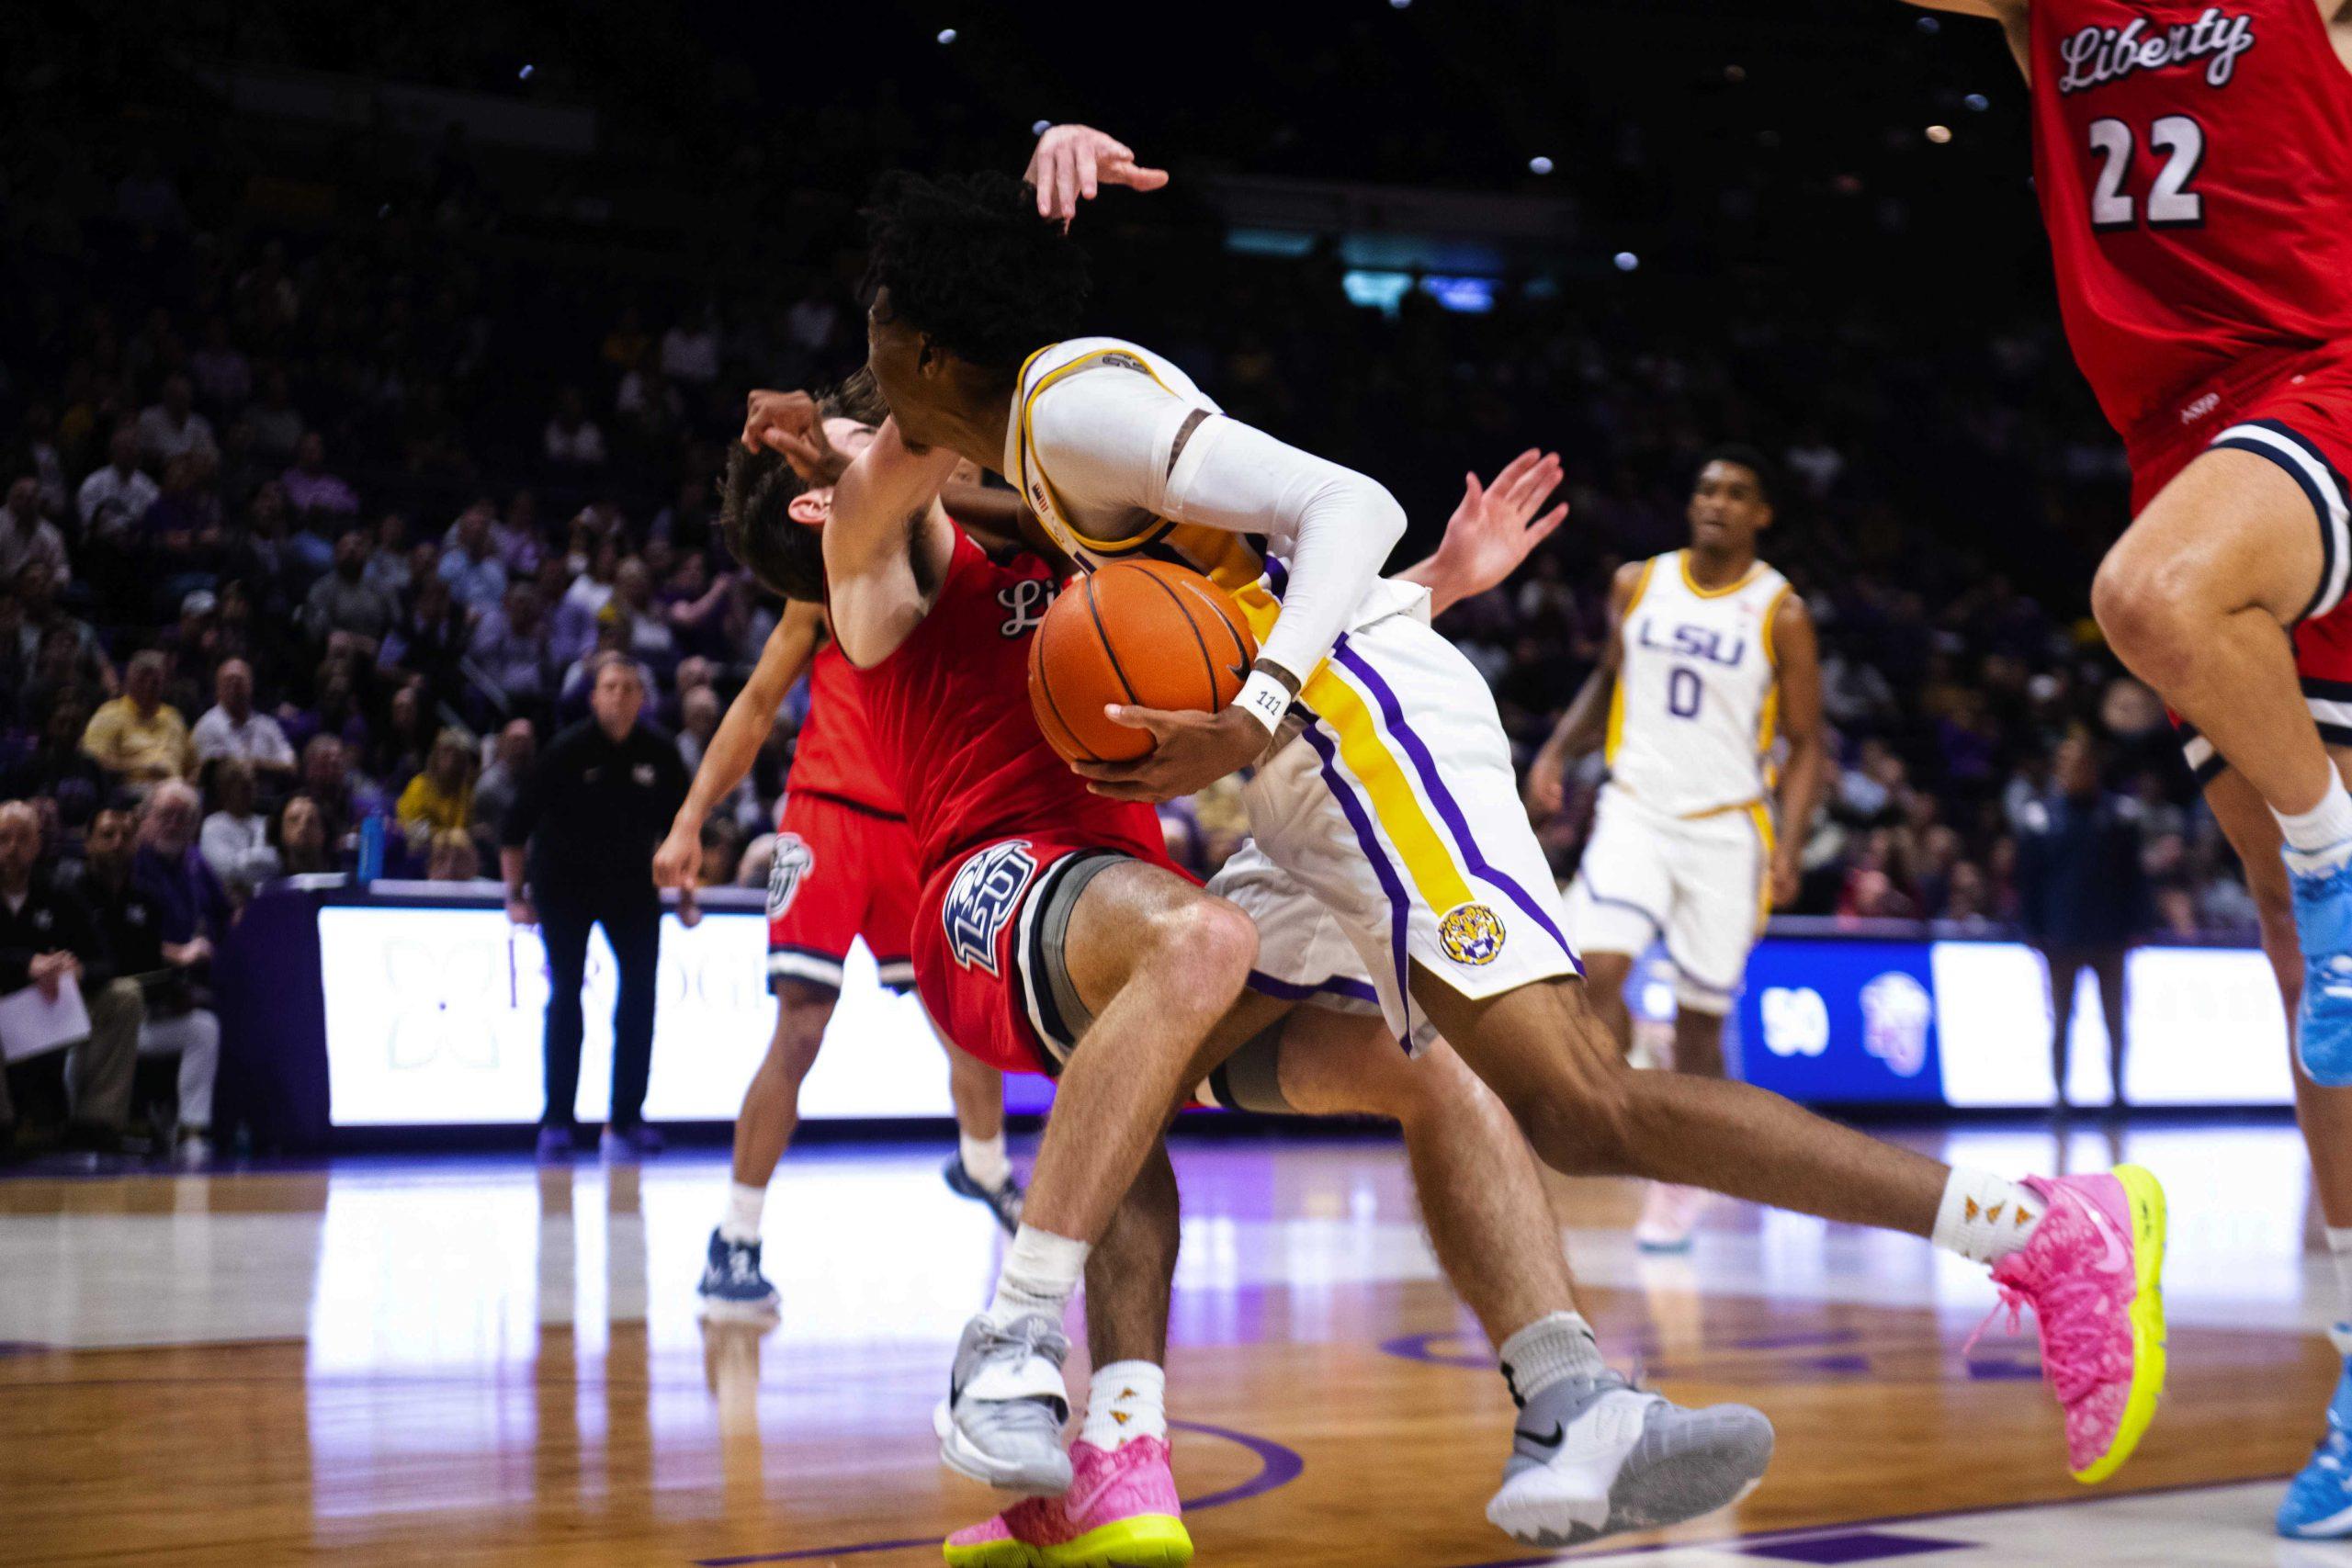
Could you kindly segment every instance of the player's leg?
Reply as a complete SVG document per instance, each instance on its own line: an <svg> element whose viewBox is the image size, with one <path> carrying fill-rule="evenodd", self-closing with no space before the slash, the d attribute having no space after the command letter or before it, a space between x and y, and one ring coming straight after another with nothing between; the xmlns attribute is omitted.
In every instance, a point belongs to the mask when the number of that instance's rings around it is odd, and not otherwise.
<svg viewBox="0 0 2352 1568"><path fill-rule="evenodd" d="M815 1062L839 997L837 986L786 974L772 976L771 987L778 1001L776 1021L766 1051L748 1087L735 1124L729 1191L723 1214L707 1245L706 1267L697 1287L701 1315L712 1320L764 1321L776 1315L780 1294L763 1272L762 1226L766 1189L798 1125L797 1096Z"/></svg>
<svg viewBox="0 0 2352 1568"><path fill-rule="evenodd" d="M539 927L546 954L550 988L543 1029L543 1075L545 1100L538 1146L539 1158L569 1158L576 1134L576 1100L584 1028L582 988L593 919L574 897L541 900Z"/></svg>
<svg viewBox="0 0 2352 1568"><path fill-rule="evenodd" d="M1024 1195L1012 1169L1004 1136L1003 1075L955 1047L944 1035L938 1036L948 1063L950 1096L958 1132L958 1150L943 1170L947 1186L956 1194L986 1205L1001 1227L1009 1234L1017 1233Z"/></svg>
<svg viewBox="0 0 2352 1568"><path fill-rule="evenodd" d="M2276 972L2288 1015L2293 1017L2304 970L2294 924L2292 901L2276 821L2248 782L2233 770L2220 773L2205 788L2205 799L2242 862L2258 913L2263 947ZM2335 1337L2338 1351L2352 1352L2352 1089L2321 1088L2293 1063L2298 1115L2312 1161L2312 1181L2335 1268L2339 1294ZM2327 1411L2324 1435L2306 1467L2290 1483L2276 1518L2282 1534L2326 1540L2352 1534L2352 1359L2347 1361ZM2341 768L2350 754L2338 750L2335 758Z"/></svg>
<svg viewBox="0 0 2352 1568"><path fill-rule="evenodd" d="M1557 1549L1624 1530L1681 1522L1725 1506L1754 1486L1770 1458L1773 1430L1760 1413L1738 1404L1688 1411L1633 1387L1604 1362L1589 1325L1577 1309L1567 1261L1531 1151L1501 1103L1442 1041L1415 1061L1397 1050L1378 1019L1304 1007L1244 1045L1224 1066L1242 1108L1317 1115L1376 1114L1399 1122L1432 1247L1451 1284L1484 1326L1521 1414L1503 1484L1487 1511L1496 1527L1528 1543Z"/></svg>
<svg viewBox="0 0 2352 1568"><path fill-rule="evenodd" d="M1636 955L1623 951L1585 951L1583 955L1593 1013L1622 1051L1630 1055L1634 1045L1633 1019L1624 995Z"/></svg>
<svg viewBox="0 0 2352 1568"><path fill-rule="evenodd" d="M1193 1553L1169 1461L1165 1364L1173 1276L1181 1235L1178 1186L1164 1145L1157 1146L1086 1262L1085 1314L1091 1372L1087 1413L1070 1453L1073 1480L1069 1496L1027 1497L987 1521L949 1536L944 1551L950 1568L1025 1568L1049 1549L1057 1562L1182 1565Z"/></svg>
<svg viewBox="0 0 2352 1568"><path fill-rule="evenodd" d="M1067 856L1026 887L1014 929L1001 910L987 950L1012 969L1035 1012L1048 999L1057 1012L1080 1011L1086 1021L1064 1066L1024 1203L1024 1218L1004 1257L990 1306L968 1324L958 1350L943 1460L958 1472L1009 1490L1050 1496L1068 1489L1071 1472L1057 1435L1068 1406L1059 1370L1067 1347L1060 1323L1090 1253L1138 1175L1179 1100L1198 1079L1204 1042L1241 990L1256 951L1255 928L1234 905L1211 897L1170 868L1126 858Z"/></svg>
<svg viewBox="0 0 2352 1568"><path fill-rule="evenodd" d="M2281 629L2335 607L2352 557L2342 481L2312 445L2276 422L2233 427L2158 493L2109 553L2094 584L2094 611L2120 657L2211 743L2278 818L2287 849L2307 976L2298 1016L2297 1048L2307 1069L2323 1084L2352 1084L2352 798L2329 760L2301 692L2293 647Z"/></svg>
<svg viewBox="0 0 2352 1568"><path fill-rule="evenodd" d="M2128 1028L2128 949L2120 944L2105 944L2092 950L2086 961L2099 989L2101 1014L2108 1034L2113 1111L2120 1112L2131 1109L2126 1079Z"/></svg>

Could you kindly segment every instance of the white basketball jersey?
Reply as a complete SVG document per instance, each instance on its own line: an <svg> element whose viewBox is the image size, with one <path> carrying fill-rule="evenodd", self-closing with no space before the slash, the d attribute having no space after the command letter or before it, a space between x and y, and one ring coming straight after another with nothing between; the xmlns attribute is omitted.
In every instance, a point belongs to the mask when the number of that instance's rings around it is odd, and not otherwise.
<svg viewBox="0 0 2352 1568"><path fill-rule="evenodd" d="M1698 817L1749 806L1765 798L1778 712L1778 675L1770 623L1791 584L1781 573L1760 561L1735 586L1702 589L1690 575L1686 551L1676 551L1647 561L1623 618L1622 659L1608 720L1606 753L1611 783L1654 810L1679 817Z"/></svg>

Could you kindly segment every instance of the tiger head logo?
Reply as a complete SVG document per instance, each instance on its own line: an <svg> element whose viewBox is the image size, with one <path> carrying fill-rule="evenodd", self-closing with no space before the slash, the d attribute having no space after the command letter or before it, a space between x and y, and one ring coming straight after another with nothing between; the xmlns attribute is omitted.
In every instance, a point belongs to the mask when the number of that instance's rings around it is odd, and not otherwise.
<svg viewBox="0 0 2352 1568"><path fill-rule="evenodd" d="M1494 961L1503 948L1507 934L1502 920L1490 907L1478 903L1468 903L1457 907L1444 915L1439 922L1439 937L1444 952L1455 963L1469 966L1483 966Z"/></svg>

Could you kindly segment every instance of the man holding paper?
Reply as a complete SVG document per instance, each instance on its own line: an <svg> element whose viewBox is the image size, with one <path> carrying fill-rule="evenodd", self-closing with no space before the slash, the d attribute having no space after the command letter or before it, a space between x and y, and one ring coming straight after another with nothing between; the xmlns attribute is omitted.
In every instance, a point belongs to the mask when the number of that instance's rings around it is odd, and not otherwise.
<svg viewBox="0 0 2352 1568"><path fill-rule="evenodd" d="M40 818L28 803L0 804L0 1059L9 1066L60 1047L66 1048L70 1119L66 1141L73 1146L108 1153L118 1146L126 1122L144 1004L137 983L112 976L108 953L84 902L36 869L40 849ZM0 1153L13 1143L17 1122L4 1072L0 1074Z"/></svg>

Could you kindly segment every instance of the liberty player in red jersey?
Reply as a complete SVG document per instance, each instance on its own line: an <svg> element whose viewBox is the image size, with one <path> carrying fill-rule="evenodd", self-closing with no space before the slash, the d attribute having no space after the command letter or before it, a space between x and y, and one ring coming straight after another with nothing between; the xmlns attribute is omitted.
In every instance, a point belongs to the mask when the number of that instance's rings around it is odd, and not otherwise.
<svg viewBox="0 0 2352 1568"><path fill-rule="evenodd" d="M1530 1153L1498 1100L1442 1045L1408 1063L1376 1015L1298 1004L1347 984L1369 997L1363 973L1292 966L1335 954L1295 936L1267 975L1250 972L1251 923L1234 905L1204 894L1168 862L1153 809L1093 795L1045 744L1025 695L1028 648L1061 574L1031 554L991 561L934 506L846 551L787 518L830 506L830 486L800 491L772 452L769 487L729 486L729 536L762 579L794 598L825 593L856 672L877 761L900 788L922 853L924 886L914 950L925 1005L953 1039L1005 1069L1057 1072L1074 1054L1134 1051L1146 1029L1179 1029L1218 1064L1201 1097L1254 1111L1386 1116L1400 1122L1436 1251L1493 1342L1523 1414L1515 1453L1487 1517L1522 1540L1558 1545L1712 1512L1752 1485L1771 1450L1770 1423L1745 1406L1686 1412L1633 1388L1603 1364L1575 1299ZM990 1568L1034 1560L1180 1562L1191 1557L1166 1457L1163 1359L1179 1221L1166 1150L1156 1147L1085 1267L1094 1378L1087 1423L1069 1455L1061 1451L1063 1391L1052 1367L1008 1416L1035 1421L1038 1450L1058 1474L1019 1476L948 1438L957 1469L996 1483L1046 1492L947 1541L955 1568ZM1441 605L1501 581L1561 516L1530 526L1558 478L1554 463L1531 451L1486 488L1472 482L1438 554L1411 570ZM1059 1307L1018 1317L1016 1334L1062 1346ZM978 1371L959 1356L959 1379L1006 1382L1018 1367ZM1317 919L1292 899L1288 917Z"/></svg>
<svg viewBox="0 0 2352 1568"><path fill-rule="evenodd" d="M2344 1295L2344 1317L2352 1324L2352 803L2341 777L2352 750L2352 534L2346 534L2352 466L2352 4L2333 0L1919 0L1916 3L2000 20L2033 92L2036 184L2048 227L2065 324L2079 363L2131 456L2134 521L2098 570L2093 607L2116 652L2181 715L2189 760L2245 868L2293 1028L2298 1103ZM2331 1404L2328 1436L2279 1508L2281 1532L2304 1537L2352 1536L2352 1367Z"/></svg>
<svg viewBox="0 0 2352 1568"><path fill-rule="evenodd" d="M865 938L885 986L905 991L913 982L910 936L918 890L915 847L896 795L869 752L862 710L848 665L831 640L820 604L789 603L709 747L653 865L657 885L691 888L697 879L704 821L747 775L788 692L806 671L811 701L798 740L774 847L769 885L770 986L779 1000L776 1027L736 1121L729 1199L712 1237L698 1292L706 1318L762 1321L776 1314L778 1294L762 1269L761 1224L766 1186L797 1127L799 1089L816 1060L838 999L844 961L854 938ZM951 1096L960 1145L944 1173L952 1190L985 1203L1008 1233L1017 1228L1022 1193L1005 1152L1001 1075L964 1053L947 1048ZM871 425L839 417L829 422L847 452L871 439Z"/></svg>

